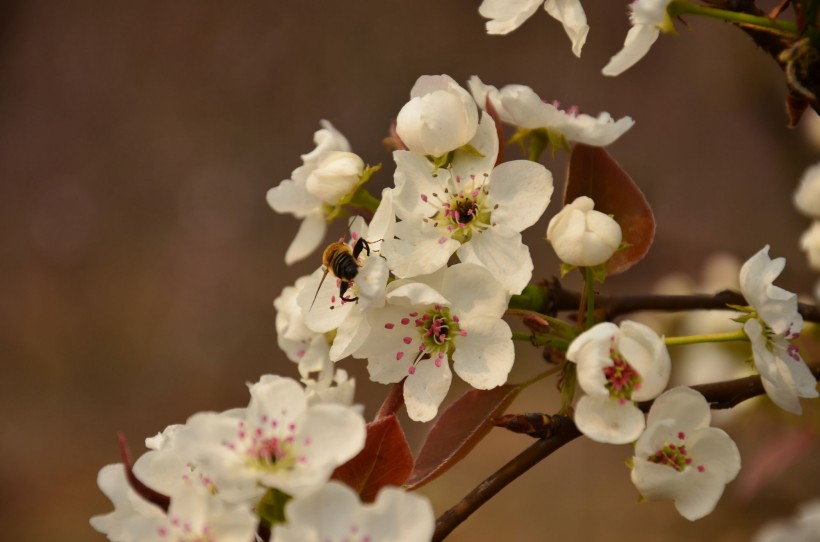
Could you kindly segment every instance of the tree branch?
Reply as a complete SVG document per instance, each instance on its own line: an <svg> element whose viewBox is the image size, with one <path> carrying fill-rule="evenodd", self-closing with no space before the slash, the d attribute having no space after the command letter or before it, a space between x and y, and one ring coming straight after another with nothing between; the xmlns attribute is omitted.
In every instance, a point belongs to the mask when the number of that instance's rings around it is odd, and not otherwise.
<svg viewBox="0 0 820 542"><path fill-rule="evenodd" d="M727 310L729 305L749 305L740 293L729 290L724 290L712 295L701 294L685 295L656 295L652 294L629 296L596 296L596 312L602 321L610 321L618 316L639 311L655 311L674 312L692 310ZM551 280L544 285L545 301L541 311L548 314L564 311L575 311L580 305L580 294L563 289L557 280ZM798 311L806 321L820 322L820 307L798 302Z"/></svg>
<svg viewBox="0 0 820 542"><path fill-rule="evenodd" d="M538 440L481 483L459 502L440 516L437 520L433 538L434 542L441 541L483 504L518 477L555 451L582 434L571 419L564 416L556 415L552 416L553 424L552 433L547 437Z"/></svg>
<svg viewBox="0 0 820 542"><path fill-rule="evenodd" d="M559 415L549 416L543 415L551 421L549 435L538 440L481 483L459 502L440 516L437 520L433 540L435 542L442 540L474 512L502 489L554 452L581 435L571 418ZM713 409L724 409L731 408L746 400L765 393L760 376L755 375L730 381L692 386L692 388L702 393ZM816 378L820 378L820 361L808 366ZM637 404L644 411L648 411L654 401L648 401Z"/></svg>

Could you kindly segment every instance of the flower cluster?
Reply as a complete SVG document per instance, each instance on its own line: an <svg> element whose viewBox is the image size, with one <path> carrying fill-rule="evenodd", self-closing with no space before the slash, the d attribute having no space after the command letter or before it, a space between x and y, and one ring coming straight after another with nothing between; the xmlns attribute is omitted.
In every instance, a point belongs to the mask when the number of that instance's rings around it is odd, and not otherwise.
<svg viewBox="0 0 820 542"><path fill-rule="evenodd" d="M303 373L328 369L328 363L350 356L367 360L371 380L382 383L404 382L404 400L411 418L420 422L434 418L450 386L453 371L476 389L490 389L505 383L514 361L512 331L502 318L512 295L519 294L532 279L533 261L520 233L540 220L553 195L553 176L542 164L527 160L499 161L499 138L494 119L484 110L490 102L506 123L529 118L528 128L549 131L561 147L575 141L601 145L611 143L633 124L628 117L614 123L606 112L597 119L544 104L528 87L514 86L499 90L484 85L476 76L470 80L470 93L447 75L420 77L410 92L410 101L398 111L395 132L400 149L394 152L394 186L384 189L368 225L360 216L349 222L349 238L327 248L323 266L285 289L276 303L280 344ZM590 218L590 230L579 238L571 219L549 234L555 248L572 245L586 256L573 265L585 265L594 256L596 265L606 260L620 245L620 229L615 221L600 213L604 220ZM293 195L281 189L294 181L287 180L267 194L274 210L294 207L277 201ZM326 191L340 195L355 184L339 178L340 189ZM548 107L534 122L527 107ZM605 220L606 232L598 231ZM454 256L459 263L449 265Z"/></svg>
<svg viewBox="0 0 820 542"><path fill-rule="evenodd" d="M267 374L250 387L251 399L248 406L219 413L198 413L184 424L172 426L146 442L149 450L134 463L132 473L143 486L135 485L128 477L128 465L108 465L101 470L97 482L115 506L114 512L92 518L91 526L115 541L211 540L245 542L253 540L261 524L279 540L295 540L293 532L316 532L324 539L331 524L361 529L376 541L387 527L389 532L406 528L417 534L405 540L428 540L433 526L432 510L425 500L398 490L382 491L375 506L362 505L351 491L329 481L334 469L356 455L365 445L365 422L357 406L329 401L291 379ZM302 511L319 501L327 504L322 514L305 515ZM269 511L284 508L287 520L283 523ZM393 524L389 528L384 525L387 516Z"/></svg>

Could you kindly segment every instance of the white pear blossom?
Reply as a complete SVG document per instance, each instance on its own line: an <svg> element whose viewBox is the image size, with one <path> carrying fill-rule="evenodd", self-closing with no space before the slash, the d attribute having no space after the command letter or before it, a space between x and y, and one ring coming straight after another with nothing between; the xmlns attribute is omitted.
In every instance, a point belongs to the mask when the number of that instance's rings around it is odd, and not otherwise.
<svg viewBox="0 0 820 542"><path fill-rule="evenodd" d="M397 488L387 487L381 490L373 504L362 504L353 490L339 482L330 482L311 494L288 502L285 509L286 523L274 525L273 539L277 542L318 542L334 540L342 540L376 542L425 542L431 540L435 527L435 519L432 507L427 499L417 494L410 494Z"/></svg>
<svg viewBox="0 0 820 542"><path fill-rule="evenodd" d="M800 237L800 246L807 254L810 267L814 270L820 271L820 220L814 220L812 226Z"/></svg>
<svg viewBox="0 0 820 542"><path fill-rule="evenodd" d="M802 412L799 397L817 398L816 380L800 355L797 346L789 342L798 337L803 325L803 320L797 309L797 298L795 294L773 285L773 282L785 267L785 258L770 259L768 244L744 264L740 272L740 285L741 291L753 310L744 325L744 329L751 342L755 367L761 375L763 386L772 401L785 410L798 414Z"/></svg>
<svg viewBox="0 0 820 542"><path fill-rule="evenodd" d="M115 506L115 510L108 514L91 518L91 526L111 540L121 542L177 539L174 534L184 527L192 535L213 536L220 540L248 540L255 532L257 519L251 512L253 502L229 503L222 500L219 487L176 443L188 428L183 425L168 426L164 432L145 441L150 450L138 458L133 467L134 476L152 490L170 498L170 505L167 512L156 503L149 502L132 488L126 477L126 471L123 464L105 466L99 473L98 484Z"/></svg>
<svg viewBox="0 0 820 542"><path fill-rule="evenodd" d="M309 284L314 284L310 276L303 276L296 280L295 285L285 287L280 296L275 299L273 305L277 312L275 321L278 345L285 353L290 360L298 364L299 373L304 379L312 372L321 371L325 365L330 346L323 333L313 331L305 325L302 308L297 301L298 294Z"/></svg>
<svg viewBox="0 0 820 542"><path fill-rule="evenodd" d="M350 151L350 146L345 137L332 126L330 122L323 120L321 129L314 133L315 149L308 154L302 155L303 165L293 171L290 179L285 180L267 192L266 200L275 212L292 214L303 221L296 236L286 252L285 261L288 265L303 259L312 253L320 244L326 232L325 212L328 206L332 207L336 205L358 185L364 172L364 163L361 158Z"/></svg>
<svg viewBox="0 0 820 542"><path fill-rule="evenodd" d="M310 492L326 482L335 468L353 457L363 448L365 439L365 421L358 411L337 403L310 403L304 389L295 380L266 374L256 383L250 386L251 400L247 408L218 413L198 413L188 420L185 435L179 438L179 444L209 475L223 499L229 502L255 502L267 488L275 488L294 496Z"/></svg>
<svg viewBox="0 0 820 542"><path fill-rule="evenodd" d="M533 266L528 247L523 243L520 232L535 223L547 208L553 189L552 175L543 165L524 160L510 161L479 173L469 173L460 162L432 172L425 158L407 151L395 151L394 156L397 165L393 201L396 216L402 220L395 225L395 238L386 238L381 251L392 271L397 277L406 278L431 273L445 266L455 252L461 260L486 267L507 289L510 294L518 294L528 284L532 274Z"/></svg>
<svg viewBox="0 0 820 542"><path fill-rule="evenodd" d="M597 117L581 113L575 105L566 111L559 109L558 103L548 103L543 100L529 87L522 85L508 85L499 89L490 85L486 85L476 76L472 76L467 83L478 106L485 109L488 98L502 122L513 125L525 130L546 130L551 140L582 143L593 146L607 146L614 142L635 124L631 117L623 117L615 121L608 112L603 112Z"/></svg>
<svg viewBox="0 0 820 542"><path fill-rule="evenodd" d="M453 360L453 368L460 377L476 389L490 389L504 384L514 361L514 349L510 327L501 319L507 307L508 297L504 288L487 270L474 264L462 263L450 267L433 275L420 277L416 281L398 280L389 284L385 307L367 312L371 332L361 349L353 354L356 358L368 358L368 370L373 381L386 384L398 382L405 378L404 397L410 419L427 422L434 417L450 386L452 376L449 363Z"/></svg>
<svg viewBox="0 0 820 542"><path fill-rule="evenodd" d="M396 123L396 132L408 149L414 152L431 157L440 157L468 143L474 136L478 127L478 112L476 106L469 93L450 77L446 75L420 76L411 90L411 100L403 106L398 115Z"/></svg>
<svg viewBox="0 0 820 542"><path fill-rule="evenodd" d="M753 542L820 542L820 500L815 500L803 504L795 517L788 520L780 520L766 524L753 538Z"/></svg>
<svg viewBox="0 0 820 542"><path fill-rule="evenodd" d="M645 56L662 31L669 32L674 32L673 22L667 12L667 8L672 0L635 0L629 5L630 13L630 20L632 27L627 34L622 50L612 57L610 61L603 69L603 74L609 76L617 76L632 66Z"/></svg>
<svg viewBox="0 0 820 542"><path fill-rule="evenodd" d="M580 431L595 441L616 444L622 444L635 441L645 428L644 415L634 403L655 398L666 388L671 370L670 356L663 340L650 327L628 320L621 323L620 327L610 322L600 323L581 334L571 343L566 356L568 360L576 363L578 383L586 394L578 401L575 412L575 421Z"/></svg>
<svg viewBox="0 0 820 542"><path fill-rule="evenodd" d="M794 195L794 203L798 210L804 214L816 218L820 218L820 163L817 163L806 170L800 181L798 188Z"/></svg>
<svg viewBox="0 0 820 542"><path fill-rule="evenodd" d="M349 282L345 297L357 300L353 302L345 301L340 294L341 281L323 268L316 269L296 296L296 301L303 316L306 327L314 332L323 334L335 330L335 335L328 354L331 360L336 361L349 355L362 344L370 330L365 315L368 310L383 306L389 271L387 262L379 253L382 240L392 237L395 219L392 208L392 191L385 189L381 203L368 227L360 217L356 217L351 224L349 245L352 249L360 238L368 242L357 258L359 268L354 280Z"/></svg>
<svg viewBox="0 0 820 542"><path fill-rule="evenodd" d="M635 455L632 460L632 481L646 500L673 500L677 510L684 517L692 521L704 517L714 509L724 490L725 485L736 477L740 468L740 456L736 445L724 431L710 426L710 414L709 405L701 394L691 388L679 387L667 391L656 399L649 411L646 429L635 444Z"/></svg>
<svg viewBox="0 0 820 542"><path fill-rule="evenodd" d="M491 20L485 24L488 34L505 35L516 29L535 13L539 6L543 3L544 8L552 17L561 22L567 35L571 40L573 53L580 58L582 48L585 43L589 28L584 10L579 0L484 0L479 8L479 12L482 16Z"/></svg>
<svg viewBox="0 0 820 542"><path fill-rule="evenodd" d="M566 206L550 220L547 230L547 237L559 258L565 263L580 267L591 267L605 263L619 247L622 240L622 232L618 223L611 217L594 209L594 201L586 196L580 196Z"/></svg>

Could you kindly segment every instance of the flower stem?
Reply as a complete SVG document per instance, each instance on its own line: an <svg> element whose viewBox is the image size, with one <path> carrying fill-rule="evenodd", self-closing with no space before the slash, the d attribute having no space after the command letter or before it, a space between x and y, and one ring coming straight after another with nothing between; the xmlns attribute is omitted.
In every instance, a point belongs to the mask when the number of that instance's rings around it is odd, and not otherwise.
<svg viewBox="0 0 820 542"><path fill-rule="evenodd" d="M742 329L735 332L712 334L707 334L687 336L673 337L667 337L663 339L667 346L672 346L713 342L748 341L748 338Z"/></svg>
<svg viewBox="0 0 820 542"><path fill-rule="evenodd" d="M355 193L348 203L349 205L366 209L373 212L377 209L381 201L370 193L363 187L358 190Z"/></svg>
<svg viewBox="0 0 820 542"><path fill-rule="evenodd" d="M584 270L584 278L585 282L584 289L586 296L586 309L584 329L590 329L595 323L594 311L595 303L594 280L594 274L592 268L586 267Z"/></svg>
<svg viewBox="0 0 820 542"><path fill-rule="evenodd" d="M697 15L739 24L755 26L775 30L786 34L797 35L797 27L794 22L775 20L767 17L709 7L688 2L684 0L674 0L667 6L667 12L671 18L682 14Z"/></svg>

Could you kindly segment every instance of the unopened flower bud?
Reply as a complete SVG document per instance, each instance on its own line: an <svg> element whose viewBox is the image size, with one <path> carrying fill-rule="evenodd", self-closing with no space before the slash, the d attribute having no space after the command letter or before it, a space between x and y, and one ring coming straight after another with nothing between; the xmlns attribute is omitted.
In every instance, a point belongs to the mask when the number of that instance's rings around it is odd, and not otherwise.
<svg viewBox="0 0 820 542"><path fill-rule="evenodd" d="M332 205L336 204L342 197L346 195L357 185L364 171L364 162L359 156L351 152L335 151L327 154L318 164L316 168L311 172L306 181L307 191L325 203Z"/></svg>
<svg viewBox="0 0 820 542"><path fill-rule="evenodd" d="M619 224L611 217L594 209L594 201L586 196L581 196L566 206L550 221L547 231L547 237L559 258L564 262L579 267L589 267L598 265L607 261L619 247L622 239L622 233Z"/></svg>
<svg viewBox="0 0 820 542"><path fill-rule="evenodd" d="M470 94L447 75L423 76L419 78L411 91L411 99L400 111L397 118L396 132L410 151L430 156L439 157L468 143L475 136L478 126L478 113L476 105Z"/></svg>

